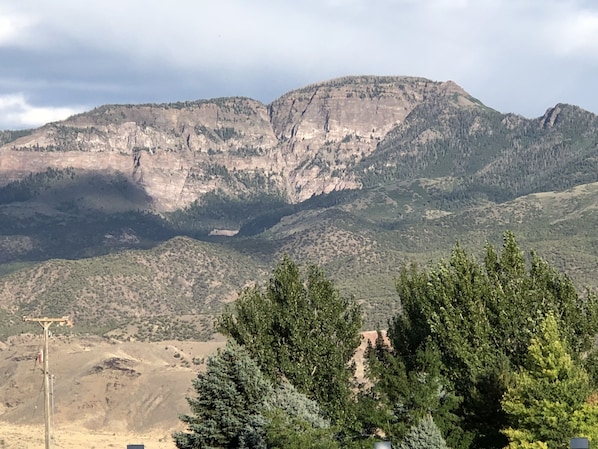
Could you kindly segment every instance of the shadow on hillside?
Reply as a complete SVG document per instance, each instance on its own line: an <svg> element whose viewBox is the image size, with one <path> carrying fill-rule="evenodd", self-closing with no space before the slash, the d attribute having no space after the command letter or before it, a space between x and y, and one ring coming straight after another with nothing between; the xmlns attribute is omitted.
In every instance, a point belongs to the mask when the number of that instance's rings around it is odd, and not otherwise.
<svg viewBox="0 0 598 449"><path fill-rule="evenodd" d="M23 180L0 187L0 265L15 262L38 262L54 258L75 259L94 257L129 249L148 249L176 236L187 236L195 239L220 243L233 243L233 240L261 239L259 235L278 223L283 217L303 211L333 207L353 199L358 194L354 191L335 192L313 197L299 204L289 204L282 197L274 195L257 195L247 198L234 198L209 194L200 204L196 202L186 209L167 214L153 213L151 199L142 188L121 174L77 173L73 169L59 170L50 169L43 173L32 174ZM215 229L239 230L235 237L213 236L209 234ZM267 244L262 250L269 252L276 251Z"/></svg>

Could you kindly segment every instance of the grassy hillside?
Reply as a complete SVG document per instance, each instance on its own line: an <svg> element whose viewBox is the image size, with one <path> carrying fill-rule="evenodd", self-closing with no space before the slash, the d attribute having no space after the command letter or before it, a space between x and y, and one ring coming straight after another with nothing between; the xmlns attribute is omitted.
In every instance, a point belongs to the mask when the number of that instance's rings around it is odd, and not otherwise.
<svg viewBox="0 0 598 449"><path fill-rule="evenodd" d="M169 338L204 338L210 334L213 317L247 284L264 281L275 264L285 253L302 262L312 262L323 266L344 293L353 295L363 304L366 315L366 327L383 326L399 307L393 281L402 266L410 262L426 263L448 255L457 240L474 252L480 252L487 242L500 245L504 230L514 230L525 250L535 249L545 258L571 276L579 286L598 287L594 274L598 261L598 237L593 231L598 218L598 184L587 184L563 191L532 194L502 203L480 200L458 210L445 210L435 196L447 181L422 179L411 183L397 183L336 197L331 206L322 199L320 208L311 204L292 212L262 233L247 236L214 237L208 242L179 236L147 249L119 249L105 255L73 260L55 259L34 263L3 265L4 274L0 279L0 303L6 318L2 322L4 336L24 328L19 321L22 315L72 315L81 331L150 340Z"/></svg>
<svg viewBox="0 0 598 449"><path fill-rule="evenodd" d="M0 284L0 302L5 310L19 310L17 315L50 316L69 315L76 321L78 331L102 334L111 330L113 335L132 336L138 339L153 340L175 338L205 338L211 334L212 320L226 302L234 300L240 288L262 278L266 272L265 265L222 246L179 237L149 250L133 250L97 257L74 260L51 260L18 270L4 276ZM9 321L4 323L5 333L10 325L13 330L17 324Z"/></svg>
<svg viewBox="0 0 598 449"><path fill-rule="evenodd" d="M321 264L344 293L353 295L363 304L368 328L384 324L399 308L393 279L407 262L425 263L448 255L457 241L477 253L488 242L498 245L505 230L514 230L524 249L535 250L574 279L578 286L598 287L594 274L598 263L598 236L595 232L598 215L598 116L573 106L558 105L533 121L511 114L501 114L469 99L466 106L449 95L423 100L379 142L372 154L356 153L347 156L346 176L361 181L362 189L337 191L293 205L269 188L267 178L236 179L250 186L235 195L215 190L183 210L157 215L142 187L120 175L51 169L0 187L0 333L2 337L25 330L22 315L72 315L80 331L150 340L169 338L207 338L215 315L248 283L264 281L285 252L297 261ZM100 114L102 120L110 122L119 109L115 105ZM211 235L214 229L239 232L233 236ZM9 142L21 134L3 133L0 142ZM329 141L326 148L341 144Z"/></svg>
<svg viewBox="0 0 598 449"><path fill-rule="evenodd" d="M23 263L14 261L1 265L0 303L4 309L3 334L13 333L24 326L18 321L22 315L73 315L82 330L101 334L110 331L117 335L153 340L164 338L195 338L209 334L214 315L248 283L263 280L285 252L298 261L321 264L345 294L353 294L364 306L367 326L384 325L397 308L393 279L404 264L414 261L421 263L447 256L457 240L474 251L480 251L487 241L500 245L502 233L508 229L514 231L526 249L534 249L568 274L581 286L596 286L593 271L598 263L598 237L594 235L598 206L598 184L587 184L563 191L532 194L502 203L481 199L465 202L458 208L445 202L443 194L455 184L454 177L392 183L356 192L342 192L311 200L301 205L273 207L266 214L275 224L258 233L252 232L233 237L210 237L210 242L180 236L158 244L161 237L174 234L163 218L131 213L103 217L104 227L93 228L75 215L81 224L80 231L66 234L73 244L62 248L69 258ZM47 240L61 233L50 221L41 219L39 223L25 220L30 230L36 225ZM90 257L77 257L76 241L90 245ZM102 244L94 244L93 238L100 238L97 228L104 233ZM154 227L148 226L144 218L153 219ZM247 221L253 228L259 217ZM107 235L109 229L120 231Z"/></svg>

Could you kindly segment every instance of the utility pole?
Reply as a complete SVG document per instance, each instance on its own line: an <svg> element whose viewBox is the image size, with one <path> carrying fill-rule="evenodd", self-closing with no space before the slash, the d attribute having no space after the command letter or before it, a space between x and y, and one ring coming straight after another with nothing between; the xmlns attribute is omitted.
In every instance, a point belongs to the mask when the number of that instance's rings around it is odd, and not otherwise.
<svg viewBox="0 0 598 449"><path fill-rule="evenodd" d="M50 418L51 412L50 389L49 356L48 358L49 340L49 327L54 323L61 325L67 324L67 325L72 326L72 322L68 317L56 318L41 318L23 317L23 321L30 322L37 322L43 327L44 343L44 348L42 353L43 361L44 385L45 400L44 403L45 427L45 449L50 449Z"/></svg>

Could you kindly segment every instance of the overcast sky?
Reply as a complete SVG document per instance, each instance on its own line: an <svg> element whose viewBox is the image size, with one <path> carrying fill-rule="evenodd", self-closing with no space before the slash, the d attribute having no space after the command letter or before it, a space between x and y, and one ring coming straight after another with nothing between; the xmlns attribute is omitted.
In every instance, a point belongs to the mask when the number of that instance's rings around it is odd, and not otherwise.
<svg viewBox="0 0 598 449"><path fill-rule="evenodd" d="M227 96L246 96L268 103L289 90L344 75L398 75L421 76L439 81L453 80L485 104L500 111L536 117L559 102L575 104L598 114L598 2L592 0L194 0L1 0L0 5L0 129L35 127L105 103L170 102Z"/></svg>

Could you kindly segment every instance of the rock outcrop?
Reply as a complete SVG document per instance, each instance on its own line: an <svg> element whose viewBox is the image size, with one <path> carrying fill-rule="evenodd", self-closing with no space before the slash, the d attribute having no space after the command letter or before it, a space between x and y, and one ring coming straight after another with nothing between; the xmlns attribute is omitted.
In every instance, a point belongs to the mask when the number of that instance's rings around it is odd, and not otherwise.
<svg viewBox="0 0 598 449"><path fill-rule="evenodd" d="M187 206L208 192L217 191L236 196L263 193L282 195L292 202L298 202L317 194L350 188L360 188L360 183L350 169L360 160L373 152L383 137L403 121L417 105L427 102L445 101L460 107L476 107L480 104L453 82L435 82L421 78L399 77L344 77L288 92L268 106L251 99L237 97L158 105L109 105L45 126L0 147L0 183L4 185L49 168L123 175L147 192L156 211L171 211Z"/></svg>

